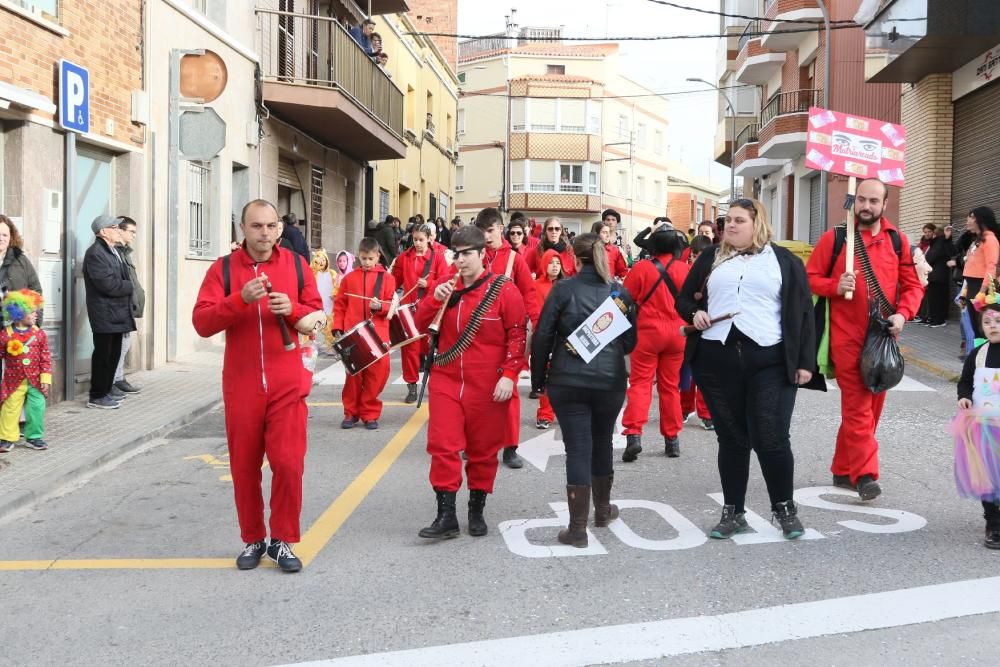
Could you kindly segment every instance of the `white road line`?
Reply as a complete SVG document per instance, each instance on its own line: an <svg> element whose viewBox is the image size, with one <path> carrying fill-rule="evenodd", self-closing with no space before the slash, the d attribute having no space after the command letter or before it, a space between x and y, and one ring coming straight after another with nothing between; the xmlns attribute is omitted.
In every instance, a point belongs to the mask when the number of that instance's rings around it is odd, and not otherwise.
<svg viewBox="0 0 1000 667"><path fill-rule="evenodd" d="M905 374L899 384L889 391L910 392L935 392L936 390L906 375ZM828 380L827 384L830 389L840 390L835 380Z"/></svg>
<svg viewBox="0 0 1000 667"><path fill-rule="evenodd" d="M665 657L755 646L838 634L890 628L982 614L1000 612L1000 577L981 579L751 610L714 616L692 617L440 646L303 663L304 666L357 667L440 667L446 665L501 667L523 663L526 656L531 656L531 662L549 667L569 667L660 659Z"/></svg>

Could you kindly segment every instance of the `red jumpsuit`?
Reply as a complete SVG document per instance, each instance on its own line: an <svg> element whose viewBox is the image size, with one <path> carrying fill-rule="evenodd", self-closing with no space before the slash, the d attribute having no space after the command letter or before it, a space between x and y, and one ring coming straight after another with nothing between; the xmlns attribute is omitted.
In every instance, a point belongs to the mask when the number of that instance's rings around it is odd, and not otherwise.
<svg viewBox="0 0 1000 667"><path fill-rule="evenodd" d="M556 417L550 401L547 395L543 393L539 395L539 406L536 412L536 421L546 421L551 423L556 421ZM541 275L535 279L535 284L536 292L539 304L543 305L555 283L550 279L544 270ZM541 263L543 267L547 267L553 257L558 257L558 253L554 250L550 249L543 254Z"/></svg>
<svg viewBox="0 0 1000 667"><path fill-rule="evenodd" d="M846 243L841 251L831 273L829 269L833 250L834 230L828 230L821 238L814 249L807 265L810 287L815 294L830 299L830 353L841 395L841 418L831 470L834 475L849 475L852 485L864 474L879 479L878 444L875 435L886 394L872 394L863 384L860 373L860 358L868 323L868 291L860 263L855 259L856 289L853 300L849 301L837 294L837 286L846 266ZM892 227L886 218L882 218L880 232L874 236L866 229L861 234L879 284L890 302L896 305L897 312L908 320L917 313L924 291L914 268L908 239L900 233L901 257L897 258L887 229Z"/></svg>
<svg viewBox="0 0 1000 667"><path fill-rule="evenodd" d="M533 280L523 257L514 252L514 262L509 276L522 297L527 319L531 321L532 327L537 325L540 309ZM484 269L498 275L504 275L507 269L508 259L513 250L505 240L499 249L487 248L484 257ZM516 387L518 379L515 375L515 390L512 398L509 403L506 446L516 447L519 443L520 427L520 408L519 395Z"/></svg>
<svg viewBox="0 0 1000 667"><path fill-rule="evenodd" d="M413 288L427 270L426 278L429 286L435 284L441 279L452 274L453 270L446 262L444 253L437 249L425 251L425 255L417 256L415 248L411 247L398 256L393 264L392 273L396 286L409 294L401 301L401 305L418 303L427 293L427 288ZM420 356L427 353L427 344L426 339L400 347L404 383L415 384L419 381L420 363Z"/></svg>
<svg viewBox="0 0 1000 667"><path fill-rule="evenodd" d="M300 518L307 421L306 398L311 390L312 376L303 366L299 349L285 352L276 315L268 310L266 298L249 305L242 300L241 291L246 283L262 273L268 276L275 292L287 293L292 303L292 315L284 318L290 331L297 320L323 307L312 272L298 253L275 246L268 261L257 263L241 247L230 255L230 295L225 297L221 258L214 262L205 275L193 312L193 325L200 336L208 337L225 331L226 335L222 380L227 439L237 512L243 541L248 544L262 540L268 535L264 520L261 467L266 453L272 476L270 502L270 534L273 539L296 544L300 538ZM297 293L297 274L293 262L301 262L304 284L301 293Z"/></svg>
<svg viewBox="0 0 1000 667"><path fill-rule="evenodd" d="M526 262L530 273L536 277L544 273L544 267L540 266L542 254L546 251L540 243L533 252L529 252L525 257ZM575 260L575 256L569 243L567 242L566 247L563 251L559 252L560 259L562 263L564 276L571 277L576 274Z"/></svg>
<svg viewBox="0 0 1000 667"><path fill-rule="evenodd" d="M499 407L492 397L497 383L502 376L515 381L524 364L526 312L517 288L509 282L501 289L498 299L485 314L470 347L455 361L445 366L434 366L429 382L429 418L427 450L431 457L430 482L434 490L454 492L462 486L462 466L459 453L464 450L466 455L467 488L492 493L498 463L497 452L506 444L504 429L496 428L496 415ZM439 354L450 348L464 331L475 308L481 301L495 276L484 272L481 277L488 278L460 295L456 304L447 309L441 323L438 345ZM420 303L417 314L418 327L425 330L443 306L431 292Z"/></svg>
<svg viewBox="0 0 1000 667"><path fill-rule="evenodd" d="M653 381L655 376L659 401L659 422L661 434L666 437L675 438L682 428L682 420L679 389L680 369L683 362L685 339L680 333L680 329L685 323L677 313L673 296L666 285L660 283L660 273L651 261L645 260L634 264L623 284L638 306L637 330L638 344L630 356L631 370L623 421L624 435L641 435L649 416ZM689 266L667 254L657 256L679 292L689 271Z"/></svg>
<svg viewBox="0 0 1000 667"><path fill-rule="evenodd" d="M624 279L628 272L628 267L624 257L618 247L612 244L605 245L607 254L608 264L611 275L618 278Z"/></svg>
<svg viewBox="0 0 1000 667"><path fill-rule="evenodd" d="M366 319L372 319L379 337L388 344L389 336L387 313L395 288L395 279L380 264L367 271L358 269L344 276L334 302L333 323L332 329L345 332ZM356 374L347 376L342 394L345 418L356 417L365 422L374 421L381 417L382 403L379 397L387 382L390 370L389 356L387 355ZM373 295L382 300L382 310L371 310L370 300ZM381 286L376 296L375 289L379 274L382 275Z"/></svg>

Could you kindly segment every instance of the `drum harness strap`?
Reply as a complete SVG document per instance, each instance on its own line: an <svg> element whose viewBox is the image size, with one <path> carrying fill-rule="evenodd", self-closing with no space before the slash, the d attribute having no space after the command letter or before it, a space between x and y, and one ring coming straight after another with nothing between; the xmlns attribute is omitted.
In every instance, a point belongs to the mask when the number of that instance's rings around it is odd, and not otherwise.
<svg viewBox="0 0 1000 667"><path fill-rule="evenodd" d="M478 332L484 315L495 303L504 285L508 280L507 276L501 274L492 281L482 300L473 311L465 328L459 336L454 345L434 359L435 366L445 366L453 362L468 349ZM458 304L457 300L453 303Z"/></svg>
<svg viewBox="0 0 1000 667"><path fill-rule="evenodd" d="M433 248L429 248L429 255L425 263L421 274L421 278L425 279L428 277L434 257L434 252ZM417 299L418 301L423 299L426 290L423 288L418 288L417 293Z"/></svg>

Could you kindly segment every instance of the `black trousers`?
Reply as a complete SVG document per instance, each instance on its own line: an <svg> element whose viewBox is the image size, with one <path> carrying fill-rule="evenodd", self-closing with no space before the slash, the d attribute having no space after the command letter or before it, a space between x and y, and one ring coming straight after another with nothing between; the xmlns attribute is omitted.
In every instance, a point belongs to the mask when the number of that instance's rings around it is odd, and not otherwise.
<svg viewBox="0 0 1000 667"><path fill-rule="evenodd" d="M549 386L547 393L561 428L566 455L567 485L591 486L591 476L605 476L613 473L612 437L616 421L625 400L625 391L597 391L590 389L562 386Z"/></svg>
<svg viewBox="0 0 1000 667"><path fill-rule="evenodd" d="M944 282L929 282L926 288L925 297L927 305L927 310L926 319L929 324L940 324L945 322L947 318L948 312L950 292L950 283L946 281Z"/></svg>
<svg viewBox="0 0 1000 667"><path fill-rule="evenodd" d="M743 512L749 473L751 449L756 452L772 504L793 499L794 460L790 445L789 430L797 389L787 378L783 343L766 347L759 346L733 327L728 343L700 340L692 367L694 376L712 415L719 446L718 465L726 505L734 505L737 512Z"/></svg>
<svg viewBox="0 0 1000 667"><path fill-rule="evenodd" d="M107 334L93 333L93 351L91 372L90 399L98 399L110 393L121 352L123 333Z"/></svg>

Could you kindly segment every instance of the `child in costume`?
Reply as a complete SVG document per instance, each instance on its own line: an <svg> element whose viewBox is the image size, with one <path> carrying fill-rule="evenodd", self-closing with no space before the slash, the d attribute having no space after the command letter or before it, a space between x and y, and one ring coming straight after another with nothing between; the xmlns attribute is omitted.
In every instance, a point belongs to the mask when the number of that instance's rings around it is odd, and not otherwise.
<svg viewBox="0 0 1000 667"><path fill-rule="evenodd" d="M543 253L539 266L542 272L535 280L535 286L538 297L538 303L543 306L556 281L565 278L559 253L550 248ZM536 429L547 430L556 419L555 414L550 401L546 394L538 394L539 404L536 413Z"/></svg>
<svg viewBox="0 0 1000 667"><path fill-rule="evenodd" d="M1000 309L994 288L991 284L988 294L979 294L973 304L981 312L981 322L987 341L968 354L958 385L958 413L951 423L951 430L955 438L955 480L960 496L981 500L986 523L984 544L987 548L1000 549Z"/></svg>
<svg viewBox="0 0 1000 667"><path fill-rule="evenodd" d="M337 253L332 269L334 274L334 289L333 293L335 298L345 276L349 274L355 269L356 257L345 249Z"/></svg>
<svg viewBox="0 0 1000 667"><path fill-rule="evenodd" d="M323 310L327 317L327 322L332 321L333 301L340 278L339 274L330 267L329 258L324 249L320 248L314 251L310 265L316 279L317 287L323 303ZM328 326L323 328L327 349L333 345L333 336Z"/></svg>
<svg viewBox="0 0 1000 667"><path fill-rule="evenodd" d="M25 426L26 446L36 450L46 450L47 445L43 438L46 400L52 381L51 356L45 331L36 326L37 314L43 304L42 296L37 292L25 289L10 292L0 304L6 321L11 323L0 331L0 352L5 364L0 394L0 453L9 452L20 437L19 419L23 406L26 420Z"/></svg>

